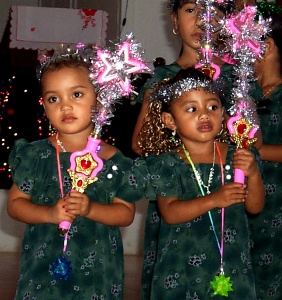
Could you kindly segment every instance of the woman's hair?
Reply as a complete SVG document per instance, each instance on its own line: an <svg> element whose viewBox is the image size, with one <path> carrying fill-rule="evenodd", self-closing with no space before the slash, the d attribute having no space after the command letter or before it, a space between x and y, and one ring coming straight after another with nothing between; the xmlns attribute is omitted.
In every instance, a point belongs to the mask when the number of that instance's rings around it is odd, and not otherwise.
<svg viewBox="0 0 282 300"><path fill-rule="evenodd" d="M181 69L174 78L161 82L152 92L149 99L149 105L147 114L144 123L138 136L138 144L141 149L144 156L148 156L150 154L154 154L158 155L164 152L172 150L182 143L178 136L172 136L172 131L165 126L161 119L162 112L170 112L171 106L175 99L177 99L184 93L193 90L203 89L208 93L217 93L217 91L212 80L206 75L200 71L194 68Z"/></svg>
<svg viewBox="0 0 282 300"><path fill-rule="evenodd" d="M177 13L177 10L180 9L186 4L190 2L192 2L192 0L170 0L168 6L168 7L171 11L173 13Z"/></svg>
<svg viewBox="0 0 282 300"><path fill-rule="evenodd" d="M271 19L270 29L271 29L270 33L267 35L272 38L279 51L280 75L281 73L282 75L282 38L281 40L282 32L282 7L272 2L269 2L265 0L264 1L257 3L257 17L258 19L260 15L261 16L265 19Z"/></svg>
<svg viewBox="0 0 282 300"><path fill-rule="evenodd" d="M282 74L282 14L274 14L271 16L272 20L271 27L271 31L269 35L273 40L279 51L279 55L280 71L281 76Z"/></svg>
<svg viewBox="0 0 282 300"><path fill-rule="evenodd" d="M185 4L190 3L195 3L195 5L197 1L195 0L169 0L168 7L172 14L173 13L177 13L178 10L182 8ZM231 3L224 3L222 4L215 2L214 5L216 7L221 11L224 13L228 12L232 12L235 8L235 4Z"/></svg>

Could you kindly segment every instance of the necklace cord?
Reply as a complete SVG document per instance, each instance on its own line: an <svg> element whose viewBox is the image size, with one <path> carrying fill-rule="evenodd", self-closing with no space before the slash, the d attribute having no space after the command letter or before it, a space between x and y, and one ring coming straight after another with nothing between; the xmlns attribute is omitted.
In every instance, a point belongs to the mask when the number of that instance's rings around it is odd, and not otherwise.
<svg viewBox="0 0 282 300"><path fill-rule="evenodd" d="M57 165L59 181L60 190L61 198L65 197L64 196L63 183L62 178L62 174L60 165L59 148L58 150L59 145L58 140L59 142L58 134L57 132L56 137L56 155ZM66 232L64 236L63 252L66 252L67 246L68 236L68 232Z"/></svg>
<svg viewBox="0 0 282 300"><path fill-rule="evenodd" d="M212 227L216 240L220 254L220 262L221 266L220 267L221 273L223 273L223 262L224 242L224 208L222 208L221 213L221 240L219 243L219 239L215 230L215 228L212 216L210 211L208 211L208 213ZM201 192L202 196L206 196L202 186L203 184L200 180L198 173L188 151L186 149L184 144L182 144L182 148L186 157L190 164L192 168L194 174L197 181L197 183ZM214 141L214 150L216 146L216 149L219 157L220 163L221 175L222 187L224 184L224 176L223 163L221 153L218 145L216 141ZM207 191L209 195L209 190L207 190ZM214 156L214 160L215 160L215 154ZM213 167L214 165L214 161L213 162Z"/></svg>
<svg viewBox="0 0 282 300"><path fill-rule="evenodd" d="M221 264L221 271L223 274L223 264L224 246L224 226L225 214L225 210L224 206L221 210L221 244L220 248ZM224 177L223 162L222 157L218 144L216 143L217 152L219 156L220 163L221 175L222 186L224 186Z"/></svg>
<svg viewBox="0 0 282 300"><path fill-rule="evenodd" d="M263 99L265 99L267 95L275 89L282 81L282 79L281 79L273 85L271 87L265 94L264 92Z"/></svg>

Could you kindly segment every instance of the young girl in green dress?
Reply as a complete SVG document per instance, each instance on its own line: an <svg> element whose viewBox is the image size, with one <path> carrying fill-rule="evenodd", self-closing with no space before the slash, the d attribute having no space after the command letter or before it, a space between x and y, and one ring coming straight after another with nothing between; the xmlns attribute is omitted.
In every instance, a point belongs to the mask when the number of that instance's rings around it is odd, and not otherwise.
<svg viewBox="0 0 282 300"><path fill-rule="evenodd" d="M223 114L223 110L220 99L209 77L197 70L190 68L179 72L177 76L155 89L150 98L149 112L140 133L142 149L146 155L152 183L156 193L159 210L162 218L157 243L157 256L153 272L149 300L193 299L205 300L216 295L215 299L225 298L234 299L256 299L255 289L249 251L249 240L247 219L245 212L256 214L260 212L264 203L264 188L260 172L257 165L258 157L256 150L236 149L234 145L218 142L216 138L221 129ZM248 181L246 185L233 182L233 168L242 169ZM220 289L221 280L225 283Z"/></svg>
<svg viewBox="0 0 282 300"><path fill-rule="evenodd" d="M90 79L90 64L79 54L70 54L66 53L55 57L43 67L40 78L43 105L49 121L57 129L57 135L30 143L21 139L16 142L9 158L14 182L8 196L7 210L11 217L27 224L22 245L22 253L20 263L20 276L15 299L42 299L46 300L57 299L90 299L94 300L107 299L123 299L123 249L119 226L129 226L134 219L135 209L134 202L142 198L146 173L146 164L142 160L134 161L123 156L118 149L101 141L100 148L97 152L98 157L103 163L103 168L97 175L97 181L88 185L84 192L72 190L72 185L67 171L70 167L70 157L73 152L82 151L86 146L88 138L93 131L92 112L97 105L97 96L95 88ZM53 276L56 270L53 264L62 253L64 236L58 232L57 227L64 220L72 223L68 233L67 247L63 258L69 262L72 269L66 272L65 276Z"/></svg>

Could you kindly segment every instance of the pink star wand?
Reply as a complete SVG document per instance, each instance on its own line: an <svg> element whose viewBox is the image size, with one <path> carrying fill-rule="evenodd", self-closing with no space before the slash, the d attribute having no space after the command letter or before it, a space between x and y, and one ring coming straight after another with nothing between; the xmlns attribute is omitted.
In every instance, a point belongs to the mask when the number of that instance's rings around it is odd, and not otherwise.
<svg viewBox="0 0 282 300"><path fill-rule="evenodd" d="M109 124L108 121L113 115L114 105L123 96L129 95L133 90L131 83L130 76L135 73L141 72L145 70L149 70L143 62L138 51L138 44L134 43L130 34L127 41L123 42L115 51L104 50L95 45L90 52L85 50L83 44L77 45L77 50L84 56L86 60L91 60L92 66L90 69L90 78L98 94L97 100L98 104L92 108L92 121L94 124L94 130L88 138L87 144L84 150L72 153L70 157L70 166L68 172L72 180L72 190L83 193L88 186L98 180L97 174L103 169L103 161L98 157L97 153L101 141L100 138L103 124ZM70 262L66 256L66 252L68 237L68 232L72 224L68 221L64 221L59 224L59 230L64 236L63 254L49 267L53 277L66 280L71 272Z"/></svg>
<svg viewBox="0 0 282 300"><path fill-rule="evenodd" d="M250 86L249 82L254 81L254 75L253 64L256 60L265 50L265 43L262 38L269 30L269 22L261 19L257 21L255 20L256 10L256 6L247 6L242 11L226 20L225 25L226 34L229 36L229 43L228 43L234 59L238 63L234 66L235 74L237 77L233 90L233 96L234 104L230 111L233 116L228 120L227 125L232 139L238 148L248 148L258 140L254 136L259 126L254 113L254 106L251 97L249 96ZM235 169L234 177L234 181L240 183L245 183L245 176L243 171L239 169Z"/></svg>

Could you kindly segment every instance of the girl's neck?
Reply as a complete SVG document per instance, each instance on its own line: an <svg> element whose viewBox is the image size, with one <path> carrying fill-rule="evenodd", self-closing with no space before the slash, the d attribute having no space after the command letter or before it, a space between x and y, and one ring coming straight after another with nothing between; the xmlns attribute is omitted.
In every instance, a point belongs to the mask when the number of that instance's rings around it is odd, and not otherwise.
<svg viewBox="0 0 282 300"><path fill-rule="evenodd" d="M256 66L256 70L255 74L254 74L260 87L262 88L264 92L272 86L276 84L282 77L280 70L279 58L272 60L274 59L266 55L266 58L259 61Z"/></svg>
<svg viewBox="0 0 282 300"><path fill-rule="evenodd" d="M60 134L59 131L56 135L49 138L53 145L56 143L58 143L62 152L68 152L83 151L86 146L88 137L90 134L81 133L79 134L70 134L72 135L64 134Z"/></svg>
<svg viewBox="0 0 282 300"><path fill-rule="evenodd" d="M211 142L204 144L205 143L194 145L190 143L185 143L184 145L186 150L188 151L191 158L195 164L204 163L208 164L213 163L214 151L214 141L211 141ZM222 155L223 163L225 163L227 152L228 145L227 144L216 141ZM186 157L185 154L182 149L181 145L177 150L179 156L186 161ZM216 154L215 162L216 164L220 164L219 158Z"/></svg>
<svg viewBox="0 0 282 300"><path fill-rule="evenodd" d="M199 59L199 53L198 51L191 48L185 48L184 46L181 56L178 58L176 62L180 65L182 69L185 69L189 67L193 67L194 65L198 63Z"/></svg>
<svg viewBox="0 0 282 300"><path fill-rule="evenodd" d="M187 48L189 49L183 49L183 52L176 62L180 65L182 69L185 69L189 67L193 67L199 62L200 58L198 50L195 50L191 48ZM222 60L218 57L214 55L212 61L217 65L220 67L224 64L224 61Z"/></svg>

